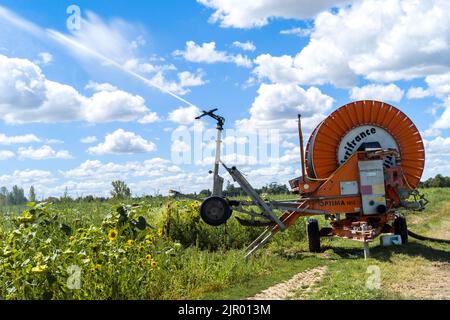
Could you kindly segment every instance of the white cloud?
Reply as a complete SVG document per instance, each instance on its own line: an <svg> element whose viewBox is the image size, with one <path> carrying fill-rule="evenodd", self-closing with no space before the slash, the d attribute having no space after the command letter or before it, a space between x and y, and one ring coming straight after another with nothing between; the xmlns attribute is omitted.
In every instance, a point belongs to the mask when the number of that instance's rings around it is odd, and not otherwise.
<svg viewBox="0 0 450 320"><path fill-rule="evenodd" d="M260 128L269 129L278 129L286 131L294 131L297 126L297 115L302 113L303 122L305 129L312 129L325 117L324 113L332 107L334 100L330 97L322 93L318 88L312 87L306 90L296 85L290 84L262 84L258 91L258 95L255 99L250 109L250 118L237 121L235 126L241 130L260 129Z"/></svg>
<svg viewBox="0 0 450 320"><path fill-rule="evenodd" d="M33 134L29 134L18 136L8 136L4 134L0 134L0 144L4 145L19 144L23 144L36 142L40 142L42 140Z"/></svg>
<svg viewBox="0 0 450 320"><path fill-rule="evenodd" d="M239 55L241 54L235 55L228 54L223 51L216 51L216 42L203 43L201 46L196 44L194 41L187 41L185 50L177 50L173 53L175 57L176 56L180 56L187 60L191 62L212 64L221 62L224 63L233 63L237 65L237 66L249 68L252 66L252 62L245 56Z"/></svg>
<svg viewBox="0 0 450 320"><path fill-rule="evenodd" d="M191 107L181 107L169 113L168 117L168 121L169 120L176 123L186 125L191 124L195 122L195 118L201 114L201 113L200 109L194 106L189 106Z"/></svg>
<svg viewBox="0 0 450 320"><path fill-rule="evenodd" d="M312 31L313 30L308 28L308 29L297 27L295 28L293 28L280 31L280 34L285 35L293 35L301 37L306 37L310 35Z"/></svg>
<svg viewBox="0 0 450 320"><path fill-rule="evenodd" d="M83 138L79 141L84 144L89 144L97 142L98 140L96 136L88 136Z"/></svg>
<svg viewBox="0 0 450 320"><path fill-rule="evenodd" d="M404 92L401 88L394 84L385 85L375 84L371 84L361 87L355 87L351 89L350 94L350 98L356 100L367 100L390 101L399 102L403 98Z"/></svg>
<svg viewBox="0 0 450 320"><path fill-rule="evenodd" d="M189 152L190 150L190 146L184 141L178 140L174 140L172 143L171 148L171 152L174 153L178 153Z"/></svg>
<svg viewBox="0 0 450 320"><path fill-rule="evenodd" d="M178 74L178 77L180 81L180 85L182 88L186 87L190 87L201 86L205 84L205 82L203 79L203 75L201 72L197 74L194 74L190 72L186 71L185 71Z"/></svg>
<svg viewBox="0 0 450 320"><path fill-rule="evenodd" d="M109 122L113 120L118 121L132 121L139 117L144 117L149 110L146 106L143 98L139 96L134 96L127 92L119 90L117 91L105 91L97 92L89 99L89 105L85 110L84 118L89 122L96 123Z"/></svg>
<svg viewBox="0 0 450 320"><path fill-rule="evenodd" d="M0 160L7 160L14 157L15 155L15 153L11 151L7 150L0 150Z"/></svg>
<svg viewBox="0 0 450 320"><path fill-rule="evenodd" d="M160 121L161 120L159 116L158 116L156 112L151 112L143 117L143 118L137 121L141 124L148 124Z"/></svg>
<svg viewBox="0 0 450 320"><path fill-rule="evenodd" d="M407 95L408 99L419 99L430 96L430 92L421 87L412 87L408 90Z"/></svg>
<svg viewBox="0 0 450 320"><path fill-rule="evenodd" d="M320 13L315 20L309 43L294 57L276 57L266 54L257 58L255 71L260 78L267 78L274 82L293 82L303 84L323 84L330 83L340 87L352 87L358 76L377 82L391 82L399 80L408 80L436 74L447 73L450 67L447 58L450 54L450 46L447 42L450 36L450 2L443 0L426 1L374 0L356 1L351 7L341 8L337 13L327 12Z"/></svg>
<svg viewBox="0 0 450 320"><path fill-rule="evenodd" d="M26 59L9 58L0 54L0 110L6 123L19 123L40 122L47 123L77 121L85 121L93 123L119 121L136 121L150 115L155 118L155 114L145 105L145 101L142 97L120 90L109 84L99 84L92 82L88 83L87 87L96 91L91 97L85 97L71 86L48 80L37 65Z"/></svg>
<svg viewBox="0 0 450 320"><path fill-rule="evenodd" d="M435 155L440 156L450 156L450 137L444 137L438 136L440 137L437 137L433 140L424 140L424 142L426 149L427 154Z"/></svg>
<svg viewBox="0 0 450 320"><path fill-rule="evenodd" d="M213 14L210 18L210 22L215 23L219 21L222 27L246 28L261 27L267 24L271 18L300 19L306 19L314 16L318 13L340 3L350 2L351 1L328 0L318 0L314 1L300 0L266 0L252 1L230 0L196 0L200 3L215 10Z"/></svg>
<svg viewBox="0 0 450 320"><path fill-rule="evenodd" d="M71 179L77 179L86 180L93 177L101 179L105 178L109 180L116 178L124 177L128 178L133 177L147 177L162 176L169 173L178 173L182 171L179 167L172 165L170 161L160 158L154 158L140 162L127 162L124 164L119 164L111 162L107 163L103 163L98 160L90 160L86 161L76 168L66 171L59 172L65 177Z"/></svg>
<svg viewBox="0 0 450 320"><path fill-rule="evenodd" d="M69 151L66 150L56 151L49 146L45 145L40 148L36 149L32 147L23 148L19 148L18 153L19 158L22 159L43 160L50 159L71 159L73 158Z"/></svg>
<svg viewBox="0 0 450 320"><path fill-rule="evenodd" d="M113 154L126 154L147 153L156 150L156 145L152 142L146 140L142 137L132 132L127 132L122 129L119 129L114 132L110 134L106 135L104 142L94 147L89 148L88 151L89 153L98 155Z"/></svg>
<svg viewBox="0 0 450 320"><path fill-rule="evenodd" d="M251 42L250 41L244 42L235 41L234 43L233 41L233 46L241 49L245 51L249 51L252 52L256 50L256 46Z"/></svg>
<svg viewBox="0 0 450 320"><path fill-rule="evenodd" d="M410 88L408 92L408 96L412 99L418 99L430 96L434 96L438 98L443 99L450 95L450 72L446 73L426 76L425 81L427 85L427 88L418 87L414 87Z"/></svg>
<svg viewBox="0 0 450 320"><path fill-rule="evenodd" d="M25 170L23 171L15 170L12 174L0 176L0 184L7 186L11 186L15 184L20 186L21 185L35 185L39 184L40 185L53 182L56 180L52 177L52 173L48 171L38 170Z"/></svg>
<svg viewBox="0 0 450 320"><path fill-rule="evenodd" d="M37 64L46 65L50 64L53 60L53 55L47 52L42 52L38 54L39 59L36 62Z"/></svg>
<svg viewBox="0 0 450 320"><path fill-rule="evenodd" d="M91 90L96 92L107 91L117 91L118 89L117 87L109 83L98 83L94 81L90 80L86 86L85 87L86 90Z"/></svg>
<svg viewBox="0 0 450 320"><path fill-rule="evenodd" d="M445 108L443 112L438 119L433 125L433 128L436 129L450 129L450 97L448 97L443 104Z"/></svg>

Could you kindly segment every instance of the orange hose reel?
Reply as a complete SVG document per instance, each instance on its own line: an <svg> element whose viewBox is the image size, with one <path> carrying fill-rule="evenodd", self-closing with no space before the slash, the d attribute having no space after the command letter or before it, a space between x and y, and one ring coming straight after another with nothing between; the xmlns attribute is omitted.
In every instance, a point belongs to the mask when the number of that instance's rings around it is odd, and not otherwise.
<svg viewBox="0 0 450 320"><path fill-rule="evenodd" d="M309 177L317 179L326 179L355 152L362 143L379 142L383 148L394 148L399 152L401 159L401 165L407 184L411 188L416 188L420 181L425 165L425 153L423 141L418 130L412 121L401 111L393 106L383 102L369 100L353 102L343 106L335 111L314 129L306 148L306 166ZM389 167L391 159L387 159L385 165Z"/></svg>

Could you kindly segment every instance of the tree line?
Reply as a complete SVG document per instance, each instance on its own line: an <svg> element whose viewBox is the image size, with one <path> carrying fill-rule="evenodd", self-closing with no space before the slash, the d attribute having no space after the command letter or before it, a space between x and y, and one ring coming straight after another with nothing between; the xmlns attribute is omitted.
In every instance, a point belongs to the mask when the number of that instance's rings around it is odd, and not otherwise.
<svg viewBox="0 0 450 320"><path fill-rule="evenodd" d="M0 188L0 206L13 205L22 205L28 202L33 202L37 201L35 187L31 186L26 197L24 189L16 185L14 185L10 191L4 186ZM112 199L119 200L124 200L132 198L132 194L131 190L124 181L117 180L112 182L112 189L110 193ZM430 178L419 183L419 188L446 188L450 187L450 177L439 174L432 178ZM68 202L72 201L81 202L105 201L109 199L105 197L97 197L90 195L82 197L73 198L68 195L67 188L64 195L58 198L56 197L50 197L44 200L46 201L57 202ZM260 188L254 189L260 194L278 195L279 194L289 194L291 190L285 185L274 182ZM238 196L246 196L245 192L239 187L234 186L232 183L228 182L224 191L224 195L229 197ZM199 195L204 196L210 196L212 192L208 189L200 191Z"/></svg>
<svg viewBox="0 0 450 320"><path fill-rule="evenodd" d="M424 181L419 184L419 188L449 188L450 186L450 177L441 175L440 173L433 178L430 178L425 181Z"/></svg>
<svg viewBox="0 0 450 320"><path fill-rule="evenodd" d="M14 185L10 191L4 186L0 188L0 205L4 206L7 205L19 205L24 204L30 201L36 201L36 195L35 191L34 186L30 187L28 195L28 199L25 195L24 189L16 185Z"/></svg>

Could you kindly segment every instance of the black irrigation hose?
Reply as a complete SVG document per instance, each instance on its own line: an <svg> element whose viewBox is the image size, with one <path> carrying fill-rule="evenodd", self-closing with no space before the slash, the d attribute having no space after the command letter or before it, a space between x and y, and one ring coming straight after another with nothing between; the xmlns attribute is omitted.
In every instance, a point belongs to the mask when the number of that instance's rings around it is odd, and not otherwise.
<svg viewBox="0 0 450 320"><path fill-rule="evenodd" d="M431 238L420 235L417 234L409 230L408 231L408 235L412 237L413 238L424 241L428 241L440 243L446 243L450 244L450 240L439 239Z"/></svg>

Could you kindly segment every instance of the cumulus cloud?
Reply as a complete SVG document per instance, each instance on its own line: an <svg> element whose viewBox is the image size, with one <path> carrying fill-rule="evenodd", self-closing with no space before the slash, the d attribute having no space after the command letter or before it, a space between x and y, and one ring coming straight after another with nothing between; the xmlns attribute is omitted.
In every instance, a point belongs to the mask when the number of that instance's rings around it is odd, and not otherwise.
<svg viewBox="0 0 450 320"><path fill-rule="evenodd" d="M18 153L19 158L22 159L42 160L53 159L71 159L73 158L69 151L63 150L57 151L49 146L45 145L39 148L28 147L26 148L19 148Z"/></svg>
<svg viewBox="0 0 450 320"><path fill-rule="evenodd" d="M285 35L293 35L301 37L306 37L310 35L312 31L313 30L308 28L308 29L298 27L289 29L282 30L281 29L280 34Z"/></svg>
<svg viewBox="0 0 450 320"><path fill-rule="evenodd" d="M317 87L312 87L306 90L294 84L279 84L262 84L258 90L258 94L253 103L250 109L250 118L237 121L236 127L242 130L250 130L263 128L268 129L278 129L289 132L295 130L297 121L297 116L300 112L304 120L304 128L311 129L325 117L324 113L332 107L334 100L330 97L324 94Z"/></svg>
<svg viewBox="0 0 450 320"><path fill-rule="evenodd" d="M15 155L15 153L11 151L7 150L0 150L0 160L7 160L13 158Z"/></svg>
<svg viewBox="0 0 450 320"><path fill-rule="evenodd" d="M445 101L443 105L444 106L444 110L438 119L433 125L433 128L436 129L450 129L450 97L448 97Z"/></svg>
<svg viewBox="0 0 450 320"><path fill-rule="evenodd" d="M195 122L195 118L201 114L201 112L199 108L194 106L189 106L191 107L181 107L169 113L168 117L168 121L169 120L178 124L186 125L191 124Z"/></svg>
<svg viewBox="0 0 450 320"><path fill-rule="evenodd" d="M318 13L331 7L339 4L352 2L351 1L329 0L318 0L314 1L300 0L279 0L275 1L271 0L249 1L230 0L196 0L200 3L215 10L213 14L210 18L211 23L220 22L222 27L246 28L261 27L267 24L271 18L298 19L305 19L313 17Z"/></svg>
<svg viewBox="0 0 450 320"><path fill-rule="evenodd" d="M29 134L17 136L8 136L2 133L1 135L0 133L0 144L4 145L19 144L23 144L36 142L40 142L42 140L33 134Z"/></svg>
<svg viewBox="0 0 450 320"><path fill-rule="evenodd" d="M370 84L362 87L355 87L351 89L350 94L350 98L356 100L367 100L390 101L399 102L403 98L404 92L401 88L394 84L384 85L374 84Z"/></svg>
<svg viewBox="0 0 450 320"><path fill-rule="evenodd" d="M252 52L256 50L256 46L251 42L249 41L245 42L235 41L234 43L233 41L233 46L241 49L245 51L249 51Z"/></svg>
<svg viewBox="0 0 450 320"><path fill-rule="evenodd" d="M191 148L190 148L189 144L184 141L178 140L174 140L172 143L171 148L171 152L174 153L178 153L189 152Z"/></svg>
<svg viewBox="0 0 450 320"><path fill-rule="evenodd" d="M97 145L88 149L89 153L98 155L113 154L126 154L147 153L156 150L156 145L152 142L146 140L142 137L132 132L127 132L123 129L119 129L114 132L110 134L106 135L104 142Z"/></svg>
<svg viewBox="0 0 450 320"><path fill-rule="evenodd" d="M340 8L337 12L321 12L314 21L314 28L311 34L309 43L295 56L280 56L262 55L256 59L255 73L261 78L267 78L274 82L293 82L301 84L323 84L330 83L339 87L352 87L358 76L377 82L391 82L399 80L408 80L436 74L448 73L449 67L447 58L450 54L450 47L447 42L450 36L450 20L447 15L450 10L450 3L444 0L424 1L399 1L367 0L354 2L353 6Z"/></svg>
<svg viewBox="0 0 450 320"><path fill-rule="evenodd" d="M16 170L11 174L7 174L0 176L0 184L7 186L11 186L14 184L19 185L35 185L39 184L40 185L56 181L51 172L47 171L39 170L26 170L22 171Z"/></svg>
<svg viewBox="0 0 450 320"><path fill-rule="evenodd" d="M47 123L77 121L85 121L93 123L119 121L133 121L142 119L149 115L156 118L149 108L145 105L145 101L142 97L120 90L109 84L98 84L91 82L86 86L97 91L90 97L83 96L71 86L48 80L37 65L30 61L25 59L9 58L0 54L0 110L3 114L4 120L9 123L18 123L41 122Z"/></svg>
<svg viewBox="0 0 450 320"><path fill-rule="evenodd" d="M50 64L53 60L53 55L47 52L42 52L38 54L38 60L36 60L36 63L42 65L46 65Z"/></svg>
<svg viewBox="0 0 450 320"><path fill-rule="evenodd" d="M443 156L450 156L450 137L443 137L439 136L432 140L424 140L424 144L426 149L427 154Z"/></svg>
<svg viewBox="0 0 450 320"><path fill-rule="evenodd" d="M73 169L66 171L59 171L64 177L72 179L86 179L90 177L98 177L103 179L105 177L109 180L122 177L149 177L162 176L169 173L178 173L182 171L179 167L172 165L170 161L160 158L152 158L154 159L149 159L142 162L127 162L123 164L114 163L112 162L104 163L98 160L87 160L79 166Z"/></svg>
<svg viewBox="0 0 450 320"><path fill-rule="evenodd" d="M223 51L216 50L216 43L214 42L204 43L201 45L196 44L194 41L187 41L185 50L177 50L172 54L175 56L180 56L187 60L191 62L212 64L221 62L224 63L233 63L237 65L237 66L249 68L252 66L251 60L246 57L239 54L235 55L229 54Z"/></svg>
<svg viewBox="0 0 450 320"><path fill-rule="evenodd" d="M96 136L88 136L83 138L79 141L84 144L89 144L97 142L98 140Z"/></svg>

